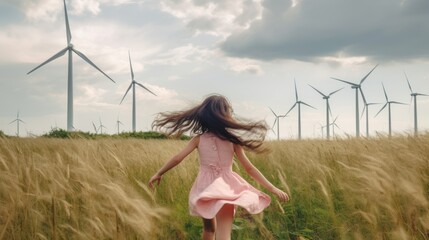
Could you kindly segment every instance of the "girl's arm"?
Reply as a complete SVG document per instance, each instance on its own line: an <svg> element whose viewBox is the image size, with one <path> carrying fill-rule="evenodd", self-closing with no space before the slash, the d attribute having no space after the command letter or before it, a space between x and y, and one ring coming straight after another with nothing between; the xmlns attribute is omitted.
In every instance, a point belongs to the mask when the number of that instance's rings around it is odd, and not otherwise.
<svg viewBox="0 0 429 240"><path fill-rule="evenodd" d="M172 157L169 161L165 163L163 167L161 167L155 175L151 177L148 184L152 189L154 181L155 183L156 181L158 186L161 180L162 176L162 175L171 169L176 166L188 155L196 148L197 148L199 141L199 136L195 136L197 137L192 138L185 148L180 151L179 153Z"/></svg>
<svg viewBox="0 0 429 240"><path fill-rule="evenodd" d="M234 150L237 157L240 162L244 167L247 173L255 180L271 192L276 195L279 199L283 201L287 201L289 200L289 196L284 192L276 187L266 179L263 175L250 161L245 154L243 148L239 145L234 144Z"/></svg>

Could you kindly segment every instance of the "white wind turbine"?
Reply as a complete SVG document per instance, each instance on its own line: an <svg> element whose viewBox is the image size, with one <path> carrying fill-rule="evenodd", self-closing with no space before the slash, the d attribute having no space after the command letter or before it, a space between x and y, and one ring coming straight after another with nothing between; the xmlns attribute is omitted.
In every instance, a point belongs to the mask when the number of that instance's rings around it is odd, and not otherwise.
<svg viewBox="0 0 429 240"><path fill-rule="evenodd" d="M274 126L277 122L277 140L279 140L280 133L279 130L280 132L279 127L279 122L280 118L283 118L287 115L278 115L270 108L269 108L274 115L275 116L275 120L271 129L273 129Z"/></svg>
<svg viewBox="0 0 429 240"><path fill-rule="evenodd" d="M412 99L411 99L414 103L414 134L417 135L418 133L418 129L417 112L417 96L429 96L429 95L415 92L413 92L412 88L407 76L404 71L404 73L408 84L408 86L410 90L410 94Z"/></svg>
<svg viewBox="0 0 429 240"><path fill-rule="evenodd" d="M329 141L330 137L330 133L329 126L330 128L329 119L329 114L333 115L332 114L330 109L329 100L330 96L344 88L342 88L332 92L327 95L324 94L320 91L314 87L309 84L310 88L311 87L320 94L322 95L323 99L327 100L326 101L326 114L327 138Z"/></svg>
<svg viewBox="0 0 429 240"><path fill-rule="evenodd" d="M359 137L360 135L359 113L359 91L361 92L362 96L363 97L364 97L363 94L361 87L362 84L366 79L373 71L378 65L378 63L367 75L362 78L359 84L354 83L340 79L331 77L332 79L346 83L350 85L352 89L355 89L356 103L356 137Z"/></svg>
<svg viewBox="0 0 429 240"><path fill-rule="evenodd" d="M338 118L338 116L337 116L332 123L328 124L331 126L332 124L332 131L334 139L335 137L335 127L338 127L336 128L341 129L336 123L336 122Z"/></svg>
<svg viewBox="0 0 429 240"><path fill-rule="evenodd" d="M67 109L67 131L71 131L74 129L73 124L73 68L72 51L76 54L89 64L99 71L113 82L115 81L111 78L98 67L87 57L82 53L75 48L71 42L72 37L68 19L67 10L65 0L63 0L64 5L65 19L67 39L67 47L60 51L44 62L26 74L29 74L46 64L62 56L68 51L68 86Z"/></svg>
<svg viewBox="0 0 429 240"><path fill-rule="evenodd" d="M388 116L389 138L391 135L392 130L391 123L391 104L398 104L407 105L407 104L399 102L393 101L389 101L385 88L383 82L382 85L386 101L386 103L385 104L375 116L376 117L387 105L388 107Z"/></svg>
<svg viewBox="0 0 429 240"><path fill-rule="evenodd" d="M133 97L132 116L132 128L133 132L136 132L136 103L135 86L136 84L156 96L158 96L157 95L141 84L135 81L134 76L131 60L130 55L129 51L129 58L131 74L131 83L128 88L123 97L120 103L121 104L129 91L132 87L133 91Z"/></svg>
<svg viewBox="0 0 429 240"><path fill-rule="evenodd" d="M18 110L17 115L16 119L15 119L8 124L11 124L15 122L17 123L17 133L16 133L19 138L19 132L20 134L19 128L20 122L25 123L25 122L20 119L19 116L19 112Z"/></svg>
<svg viewBox="0 0 429 240"><path fill-rule="evenodd" d="M99 128L100 134L103 134L103 128L106 129L107 129L102 123L100 118L99 120L99 125L100 123L98 130Z"/></svg>
<svg viewBox="0 0 429 240"><path fill-rule="evenodd" d="M124 125L123 124L119 119L119 116L116 122L117 128L117 132L118 136L120 132L120 125Z"/></svg>
<svg viewBox="0 0 429 240"><path fill-rule="evenodd" d="M366 113L366 136L368 139L369 135L369 106L374 105L381 104L379 103L369 103L367 102L365 97L364 96L363 91L362 93L361 91L364 102L364 106L361 116L362 119L364 113Z"/></svg>
<svg viewBox="0 0 429 240"><path fill-rule="evenodd" d="M298 106L298 138L301 139L301 104L303 104L314 109L317 109L312 106L306 103L299 100L298 95L296 84L296 82L294 79L295 89L296 101L292 107L290 109L285 115L286 117L290 111L296 106Z"/></svg>

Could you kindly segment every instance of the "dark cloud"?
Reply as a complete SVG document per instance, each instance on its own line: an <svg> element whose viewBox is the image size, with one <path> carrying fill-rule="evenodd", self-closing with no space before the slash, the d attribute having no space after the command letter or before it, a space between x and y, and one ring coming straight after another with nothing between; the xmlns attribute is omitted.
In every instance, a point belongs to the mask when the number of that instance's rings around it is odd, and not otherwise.
<svg viewBox="0 0 429 240"><path fill-rule="evenodd" d="M230 56L267 60L282 59L293 59L305 61L313 61L322 57L335 56L339 55L348 57L359 56L366 56L377 61L390 60L429 59L429 0L363 0L359 1L339 0L328 0L322 1L300 0L296 6L292 7L292 1L265 0L263 4L263 9L262 19L253 22L249 29L231 34L220 47Z"/></svg>

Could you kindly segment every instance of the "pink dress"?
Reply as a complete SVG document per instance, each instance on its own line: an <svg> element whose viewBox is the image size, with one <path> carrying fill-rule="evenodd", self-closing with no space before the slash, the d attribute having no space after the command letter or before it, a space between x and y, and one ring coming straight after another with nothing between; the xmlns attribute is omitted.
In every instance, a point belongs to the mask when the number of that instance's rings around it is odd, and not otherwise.
<svg viewBox="0 0 429 240"><path fill-rule="evenodd" d="M232 162L234 154L233 143L221 139L211 133L208 132L200 135L198 150L200 162L200 170L196 179L191 189L189 199L190 214L208 219L213 219L224 204L231 204L240 206L246 209L249 213L254 214L259 213L270 204L271 200L269 196L253 187L236 173L232 171Z"/></svg>

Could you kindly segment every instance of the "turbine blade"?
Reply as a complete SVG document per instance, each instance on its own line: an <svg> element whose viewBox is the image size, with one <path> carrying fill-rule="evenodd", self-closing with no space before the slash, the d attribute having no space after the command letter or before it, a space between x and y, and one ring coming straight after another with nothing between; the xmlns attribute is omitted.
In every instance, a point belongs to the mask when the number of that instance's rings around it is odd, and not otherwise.
<svg viewBox="0 0 429 240"><path fill-rule="evenodd" d="M316 108L304 102L300 102L303 104L314 109L316 109Z"/></svg>
<svg viewBox="0 0 429 240"><path fill-rule="evenodd" d="M68 46L71 42L72 37L69 24L67 10L65 0L63 1L64 3L65 19L66 27L67 41Z"/></svg>
<svg viewBox="0 0 429 240"><path fill-rule="evenodd" d="M394 101L390 101L390 103L397 104L406 105L410 105L405 103Z"/></svg>
<svg viewBox="0 0 429 240"><path fill-rule="evenodd" d="M358 86L358 84L357 84L343 80L342 79L334 78L331 77L331 79L332 79L346 83L353 86Z"/></svg>
<svg viewBox="0 0 429 240"><path fill-rule="evenodd" d="M16 119L11 122L9 124L16 122L18 119Z"/></svg>
<svg viewBox="0 0 429 240"><path fill-rule="evenodd" d="M278 117L276 113L269 107L269 108L273 114L274 114L276 118Z"/></svg>
<svg viewBox="0 0 429 240"><path fill-rule="evenodd" d="M416 93L417 96L429 96L428 94Z"/></svg>
<svg viewBox="0 0 429 240"><path fill-rule="evenodd" d="M52 61L57 58L62 56L66 53L69 48L67 47L57 53L47 60L42 63L43 64L38 65L38 66L27 73L28 74L32 73L32 72L46 64Z"/></svg>
<svg viewBox="0 0 429 240"><path fill-rule="evenodd" d="M382 85L385 97L387 102L388 102L388 98L383 82Z"/></svg>
<svg viewBox="0 0 429 240"><path fill-rule="evenodd" d="M157 95L141 84L137 82L134 83L136 84L143 88L154 95L157 96Z"/></svg>
<svg viewBox="0 0 429 240"><path fill-rule="evenodd" d="M128 88L122 99L120 103L121 104L129 91L131 88L133 83L131 83Z"/></svg>
<svg viewBox="0 0 429 240"><path fill-rule="evenodd" d="M339 116L337 116L332 123L332 124L336 124L335 123L337 120Z"/></svg>
<svg viewBox="0 0 429 240"><path fill-rule="evenodd" d="M413 93L413 91L408 78L404 70L404 74L406 78L407 82L409 88L411 93Z"/></svg>
<svg viewBox="0 0 429 240"><path fill-rule="evenodd" d="M360 119L362 119L363 116L366 108L368 108L368 104L364 104L363 111L362 111Z"/></svg>
<svg viewBox="0 0 429 240"><path fill-rule="evenodd" d="M294 103L294 104L290 109L285 115L286 115L296 106L297 102Z"/></svg>
<svg viewBox="0 0 429 240"><path fill-rule="evenodd" d="M375 69L379 64L377 64L364 78L360 81L359 85L361 85L366 79Z"/></svg>
<svg viewBox="0 0 429 240"><path fill-rule="evenodd" d="M359 89L359 90L363 99L364 103L367 104L367 102L363 92L360 86Z"/></svg>
<svg viewBox="0 0 429 240"><path fill-rule="evenodd" d="M275 118L275 120L271 128L273 130L275 125L277 121L277 118Z"/></svg>
<svg viewBox="0 0 429 240"><path fill-rule="evenodd" d="M92 122L95 132L98 133L97 129L94 123Z"/></svg>
<svg viewBox="0 0 429 240"><path fill-rule="evenodd" d="M330 96L343 89L345 87L341 88L333 92L332 92L327 96Z"/></svg>
<svg viewBox="0 0 429 240"><path fill-rule="evenodd" d="M296 97L296 101L298 101L298 95L296 83L295 79L294 78L295 91Z"/></svg>
<svg viewBox="0 0 429 240"><path fill-rule="evenodd" d="M386 107L388 103L386 101L386 103L379 111L375 116L375 117Z"/></svg>
<svg viewBox="0 0 429 240"><path fill-rule="evenodd" d="M132 65L130 56L130 52L128 50L129 56L130 67L131 73L131 77L133 81L134 79L134 75Z"/></svg>
<svg viewBox="0 0 429 240"><path fill-rule="evenodd" d="M113 82L115 83L115 81L111 78L99 68L87 57L84 54L73 48L72 47L72 51L73 51L84 60L99 71Z"/></svg>
<svg viewBox="0 0 429 240"><path fill-rule="evenodd" d="M309 84L307 84L320 94L324 97L328 97L320 91L311 85Z"/></svg>
<svg viewBox="0 0 429 240"><path fill-rule="evenodd" d="M332 114L329 102L328 100L328 111L331 117L332 117Z"/></svg>

